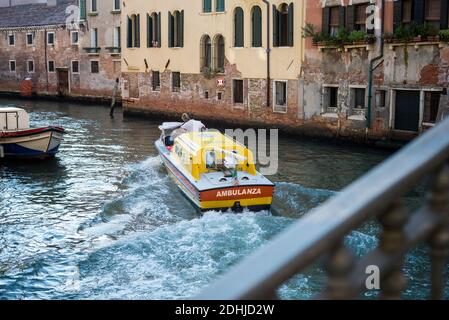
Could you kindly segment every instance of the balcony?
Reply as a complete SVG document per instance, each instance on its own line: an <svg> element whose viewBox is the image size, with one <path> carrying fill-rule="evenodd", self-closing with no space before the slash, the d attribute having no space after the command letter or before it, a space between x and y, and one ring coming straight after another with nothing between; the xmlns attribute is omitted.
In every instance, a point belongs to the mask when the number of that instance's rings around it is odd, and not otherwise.
<svg viewBox="0 0 449 320"><path fill-rule="evenodd" d="M105 49L107 50L110 55L120 55L121 53L121 47L106 47Z"/></svg>
<svg viewBox="0 0 449 320"><path fill-rule="evenodd" d="M99 55L101 50L101 47L84 47L83 50L84 50L90 55Z"/></svg>
<svg viewBox="0 0 449 320"><path fill-rule="evenodd" d="M431 258L429 299L442 299L444 293L446 261L449 255L449 137L449 117L434 127L386 161L346 188L336 196L317 208L294 224L216 281L194 299L202 300L273 299L277 298L277 289L288 280L315 264L324 264L327 275L327 283L315 299L346 299L357 298L367 290L367 271L374 267L379 270L380 299L398 299L406 288L407 278L402 269L405 255L421 244L428 244L429 248L428 254ZM357 259L344 243L345 236L362 225L376 219L382 227L379 233L379 241L376 248ZM427 199L422 199L421 207L415 210L410 209L404 205L404 198L411 189L421 184L425 180L428 191Z"/></svg>

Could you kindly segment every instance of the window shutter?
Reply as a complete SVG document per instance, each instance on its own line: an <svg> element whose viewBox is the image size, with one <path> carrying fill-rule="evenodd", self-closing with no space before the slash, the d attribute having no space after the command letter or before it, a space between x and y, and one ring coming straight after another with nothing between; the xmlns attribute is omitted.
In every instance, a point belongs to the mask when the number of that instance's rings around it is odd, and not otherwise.
<svg viewBox="0 0 449 320"><path fill-rule="evenodd" d="M128 18L127 36L127 47L130 48L132 47L132 21L130 17L128 15L127 20Z"/></svg>
<svg viewBox="0 0 449 320"><path fill-rule="evenodd" d="M140 46L140 15L139 13L136 17L136 47L139 48Z"/></svg>
<svg viewBox="0 0 449 320"><path fill-rule="evenodd" d="M203 0L203 12L204 12L208 13L212 11L212 1L210 0Z"/></svg>
<svg viewBox="0 0 449 320"><path fill-rule="evenodd" d="M262 45L262 18L261 11L260 7L256 6L253 10L252 17L252 46L255 47L261 47Z"/></svg>
<svg viewBox="0 0 449 320"><path fill-rule="evenodd" d="M274 4L273 7L273 45L274 47L278 47L279 45L279 11L278 11L276 6Z"/></svg>
<svg viewBox="0 0 449 320"><path fill-rule="evenodd" d="M288 10L288 45L292 47L293 45L294 47L294 6L293 2L291 3L290 4Z"/></svg>
<svg viewBox="0 0 449 320"><path fill-rule="evenodd" d="M219 12L224 12L225 10L225 0L216 0L216 11Z"/></svg>
<svg viewBox="0 0 449 320"><path fill-rule="evenodd" d="M79 1L80 15L80 20L85 20L86 18L86 0L81 0Z"/></svg>
<svg viewBox="0 0 449 320"><path fill-rule="evenodd" d="M412 20L419 24L423 23L424 21L424 0L415 0L413 4L413 13Z"/></svg>
<svg viewBox="0 0 449 320"><path fill-rule="evenodd" d="M147 15L147 47L149 48L153 46L153 21L152 17L148 14Z"/></svg>
<svg viewBox="0 0 449 320"><path fill-rule="evenodd" d="M402 0L398 0L393 2L393 29L396 30L396 29L402 22Z"/></svg>
<svg viewBox="0 0 449 320"><path fill-rule="evenodd" d="M243 10L240 8L236 8L234 16L234 27L235 33L234 46L237 47L243 47L244 45L244 26L243 28L244 23Z"/></svg>
<svg viewBox="0 0 449 320"><path fill-rule="evenodd" d="M440 28L441 30L448 29L448 12L449 8L448 4L448 0L441 0L441 9L440 24Z"/></svg>
<svg viewBox="0 0 449 320"><path fill-rule="evenodd" d="M173 36L174 22L174 18L170 11L169 13L168 11L168 47L171 48L174 46L173 43L174 41Z"/></svg>
<svg viewBox="0 0 449 320"><path fill-rule="evenodd" d="M339 27L340 29L344 29L346 26L346 8L344 6L340 6L339 9Z"/></svg>
<svg viewBox="0 0 449 320"><path fill-rule="evenodd" d="M348 31L352 31L354 30L355 20L355 6L353 5L349 5L348 7L347 5L346 16L346 28Z"/></svg>
<svg viewBox="0 0 449 320"><path fill-rule="evenodd" d="M329 32L330 26L329 28L330 22L330 7L324 7L322 10L322 32L328 34Z"/></svg>
<svg viewBox="0 0 449 320"><path fill-rule="evenodd" d="M160 48L162 44L161 38L162 40L161 33L161 12L159 12L159 14L157 16L157 37L158 47Z"/></svg>
<svg viewBox="0 0 449 320"><path fill-rule="evenodd" d="M184 10L183 10L180 12L178 25L179 29L178 28L179 44L178 42L179 47L184 47Z"/></svg>

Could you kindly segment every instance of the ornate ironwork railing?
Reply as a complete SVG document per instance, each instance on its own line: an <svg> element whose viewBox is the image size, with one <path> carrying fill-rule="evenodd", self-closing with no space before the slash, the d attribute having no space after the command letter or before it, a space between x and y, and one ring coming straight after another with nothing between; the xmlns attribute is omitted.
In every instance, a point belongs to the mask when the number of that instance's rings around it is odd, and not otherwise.
<svg viewBox="0 0 449 320"><path fill-rule="evenodd" d="M222 299L226 300L247 299L268 299L277 298L277 289L285 282L315 262L324 262L327 278L327 284L321 293L314 297L320 299L345 299L358 298L360 294L366 291L367 267L376 266L380 272L380 299L399 299L408 282L402 271L404 256L419 244L428 243L431 266L431 299L440 299L444 296L445 265L449 252L449 117L400 151L346 188L340 193L299 220L249 257L237 265L198 295L196 299ZM359 259L353 257L350 249L345 246L343 240L351 231L376 218L382 227L379 237L379 245L374 249ZM418 210L409 212L403 203L404 194L424 180L427 184L428 194L426 200Z"/></svg>

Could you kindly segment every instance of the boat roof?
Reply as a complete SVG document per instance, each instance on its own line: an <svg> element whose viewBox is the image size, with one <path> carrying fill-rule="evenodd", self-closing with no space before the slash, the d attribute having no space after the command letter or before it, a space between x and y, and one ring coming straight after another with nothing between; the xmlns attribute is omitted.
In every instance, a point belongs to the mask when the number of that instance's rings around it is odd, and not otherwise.
<svg viewBox="0 0 449 320"><path fill-rule="evenodd" d="M218 148L225 149L232 148L237 145L244 147L243 145L218 131L207 131L203 132L191 132L180 135L177 139L185 145L189 147L191 151L195 152L201 149Z"/></svg>
<svg viewBox="0 0 449 320"><path fill-rule="evenodd" d="M24 109L15 107L0 107L0 112L21 112L19 111L27 112Z"/></svg>
<svg viewBox="0 0 449 320"><path fill-rule="evenodd" d="M159 126L159 129L162 130L173 130L178 128L182 126L184 124L181 122L164 122L163 124Z"/></svg>

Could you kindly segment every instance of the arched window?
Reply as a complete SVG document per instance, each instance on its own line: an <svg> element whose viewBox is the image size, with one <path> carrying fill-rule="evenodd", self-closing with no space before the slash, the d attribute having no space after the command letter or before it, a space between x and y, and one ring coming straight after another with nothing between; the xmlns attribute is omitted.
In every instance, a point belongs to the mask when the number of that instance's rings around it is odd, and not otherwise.
<svg viewBox="0 0 449 320"><path fill-rule="evenodd" d="M203 0L203 11L204 13L208 13L212 12L212 0Z"/></svg>
<svg viewBox="0 0 449 320"><path fill-rule="evenodd" d="M283 3L278 8L273 4L273 44L275 47L282 46L280 47L290 46L294 46L294 6L292 2L290 5Z"/></svg>
<svg viewBox="0 0 449 320"><path fill-rule="evenodd" d="M212 52L211 39L208 35L204 35L201 40L201 71L209 71L211 70L212 56Z"/></svg>
<svg viewBox="0 0 449 320"><path fill-rule="evenodd" d="M252 47L262 47L262 12L260 7L255 5L252 9Z"/></svg>
<svg viewBox="0 0 449 320"><path fill-rule="evenodd" d="M244 12L242 8L241 7L237 7L234 12L234 47L244 47Z"/></svg>
<svg viewBox="0 0 449 320"><path fill-rule="evenodd" d="M224 12L225 10L225 0L216 0L216 12Z"/></svg>
<svg viewBox="0 0 449 320"><path fill-rule="evenodd" d="M161 13L154 13L150 15L147 14L147 47L161 47L161 21L160 16L161 18Z"/></svg>
<svg viewBox="0 0 449 320"><path fill-rule="evenodd" d="M224 72L225 58L225 41L223 36L221 35L217 35L214 40L214 66L216 71L219 72Z"/></svg>
<svg viewBox="0 0 449 320"><path fill-rule="evenodd" d="M168 32L169 42L169 47L183 47L184 43L184 11L174 11L172 15L169 11L169 28Z"/></svg>
<svg viewBox="0 0 449 320"><path fill-rule="evenodd" d="M127 37L127 47L131 48L134 47L140 47L140 15L138 14L133 14L129 17L128 15Z"/></svg>

